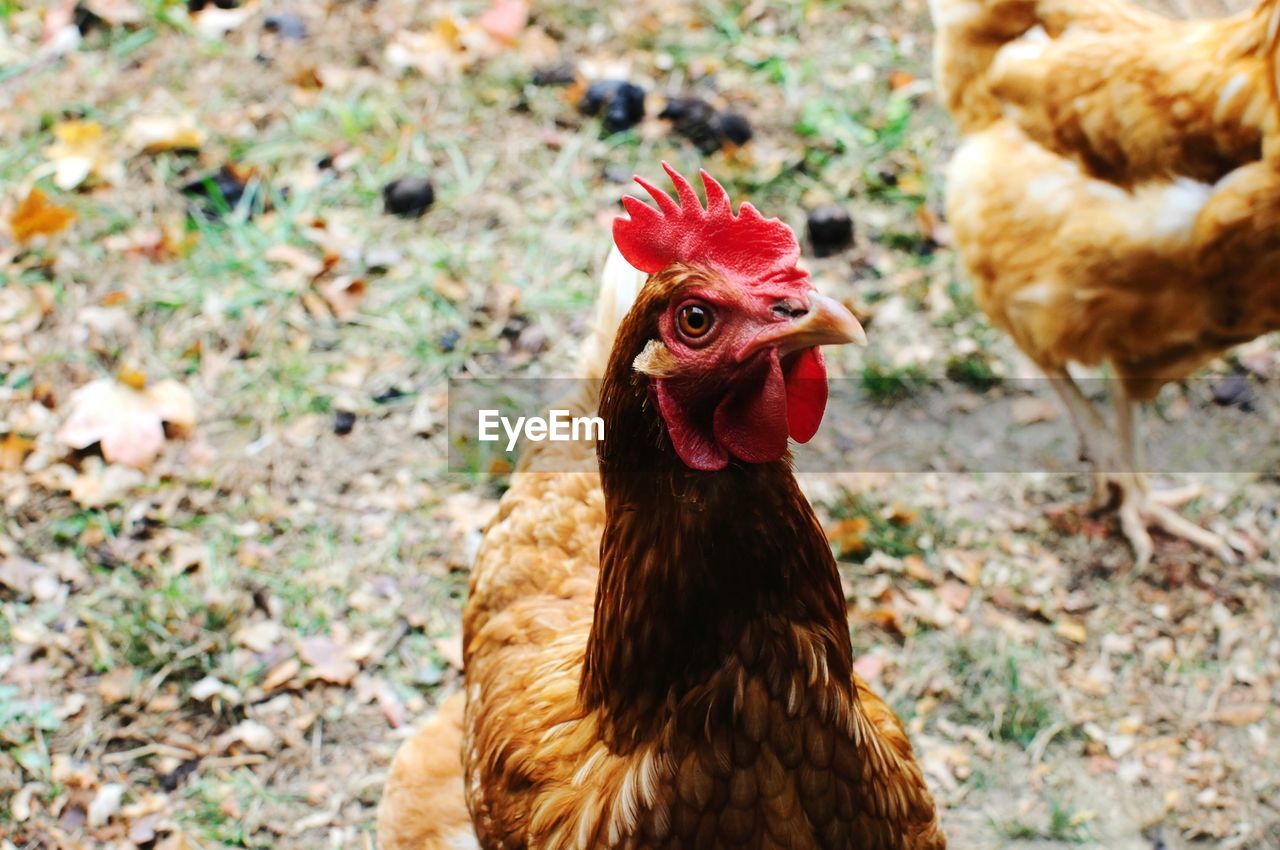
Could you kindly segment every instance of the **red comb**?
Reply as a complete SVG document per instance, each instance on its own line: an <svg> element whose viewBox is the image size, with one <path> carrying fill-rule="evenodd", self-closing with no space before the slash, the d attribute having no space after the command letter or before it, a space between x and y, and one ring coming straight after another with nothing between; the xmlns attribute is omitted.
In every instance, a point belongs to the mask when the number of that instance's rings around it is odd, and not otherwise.
<svg viewBox="0 0 1280 850"><path fill-rule="evenodd" d="M658 210L632 196L623 196L623 203L630 218L617 218L613 225L613 237L622 254L632 266L647 273L654 274L676 262L710 266L736 281L746 284L782 277L808 277L804 271L795 266L801 250L792 230L777 218L766 219L749 203L741 203L737 216L733 213L726 190L704 170L700 171L707 198L705 210L692 185L667 163L661 165L674 184L680 202L639 176L634 179L656 202Z"/></svg>

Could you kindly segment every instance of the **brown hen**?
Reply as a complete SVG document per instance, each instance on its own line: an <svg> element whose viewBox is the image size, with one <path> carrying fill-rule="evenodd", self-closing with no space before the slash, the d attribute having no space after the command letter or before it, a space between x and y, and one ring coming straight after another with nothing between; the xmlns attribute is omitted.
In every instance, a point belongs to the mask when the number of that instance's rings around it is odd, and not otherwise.
<svg viewBox="0 0 1280 850"><path fill-rule="evenodd" d="M1141 564L1153 556L1152 525L1234 561L1235 555L1222 539L1172 511L1173 494L1150 493L1135 432L1138 403L1152 398L1165 383L1183 379L1230 347L1280 328L1280 177L1275 82L1277 0L1221 21L1174 21L1117 0L934 0L936 74L944 98L965 137L948 170L948 211L957 248L976 283L978 304L1049 376L1081 435L1082 452L1095 463L1093 508L1117 502L1122 526ZM1112 367L1116 425L1111 429L1070 377L1070 362Z"/></svg>
<svg viewBox="0 0 1280 850"><path fill-rule="evenodd" d="M610 318L631 302L635 276L624 272L603 292L600 331L588 345L587 375L603 374L599 405L606 436L598 448L600 473L561 473L583 447L542 443L526 454L476 560L465 616L466 679L465 790L479 846L486 848L818 848L928 850L945 847L933 802L900 721L852 672L853 660L839 576L823 531L791 474L786 439L811 437L825 405L826 380L817 344L852 341L862 333L848 310L811 290L791 231L744 205L735 217L720 186L705 176L707 211L684 179L673 173L682 206L647 185L662 213L633 201L615 236L629 261L652 274L619 326L607 365L595 358L613 336ZM440 848L455 844L386 841L414 811L403 789L390 786L379 823L384 850ZM391 776L410 775L399 762L419 757L409 743ZM575 406L585 413L596 406L588 391Z"/></svg>

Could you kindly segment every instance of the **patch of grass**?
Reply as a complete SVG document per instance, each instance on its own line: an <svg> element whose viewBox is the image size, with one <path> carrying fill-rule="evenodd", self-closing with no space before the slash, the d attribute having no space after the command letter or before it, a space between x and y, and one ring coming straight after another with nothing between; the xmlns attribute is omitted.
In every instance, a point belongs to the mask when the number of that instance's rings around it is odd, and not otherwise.
<svg viewBox="0 0 1280 850"><path fill-rule="evenodd" d="M921 555L934 548L946 532L945 528L932 512L918 512L896 504L887 504L861 492L830 508L837 522L831 531L831 541L839 557L855 563L862 563L873 553L879 551L894 557Z"/></svg>
<svg viewBox="0 0 1280 850"><path fill-rule="evenodd" d="M1079 811L1072 806L1054 799L1049 802L1050 810L1048 820L1042 824L1035 824L1019 819L1005 821L993 820L991 825L1002 836L1011 840L1030 841L1047 840L1077 844L1089 841L1093 838L1087 824L1092 818L1092 813Z"/></svg>
<svg viewBox="0 0 1280 850"><path fill-rule="evenodd" d="M59 729L60 722L51 703L41 699L22 699L16 686L0 685L0 753L6 753L15 763L34 776L47 777L50 769L49 753L45 741L45 735Z"/></svg>
<svg viewBox="0 0 1280 850"><path fill-rule="evenodd" d="M186 824L205 837L213 840L224 846L254 848L272 846L272 841L266 836L259 836L245 824L239 814L242 796L239 792L239 782L230 786L205 777L187 787L184 797L195 804L180 817Z"/></svg>
<svg viewBox="0 0 1280 850"><path fill-rule="evenodd" d="M900 401L915 394L927 386L929 382L923 370L915 365L896 367L875 359L869 358L864 365L859 376L861 388L873 402L884 404Z"/></svg>
<svg viewBox="0 0 1280 850"><path fill-rule="evenodd" d="M962 322L982 315L973 293L973 285L961 278L950 280L946 285L946 294L951 304L949 309L942 316L939 323L944 327L953 327Z"/></svg>
<svg viewBox="0 0 1280 850"><path fill-rule="evenodd" d="M225 648L235 617L233 613L206 596L196 579L186 575L175 576L154 587L146 587L126 570L115 570L108 602L81 613L89 629L101 638L93 644L107 651L105 657L98 657L96 665L100 672L125 664L151 675L163 674L164 679L186 681L198 679L212 671L220 654Z"/></svg>
<svg viewBox="0 0 1280 850"><path fill-rule="evenodd" d="M106 511L94 508L77 510L65 516L54 519L50 524L50 531L55 542L60 544L74 547L78 555L82 555L86 546L85 540L94 539L113 538L119 534L119 527L116 520Z"/></svg>
<svg viewBox="0 0 1280 850"><path fill-rule="evenodd" d="M990 358L980 351L967 354L954 356L948 360L945 373L948 379L981 392L988 390L1000 384L1002 379L994 370Z"/></svg>
<svg viewBox="0 0 1280 850"><path fill-rule="evenodd" d="M963 643L957 643L948 650L948 667L957 678L960 690L956 703L961 723L987 728L993 740L1015 744L1025 749L1042 733L1057 725L1065 728L1060 702L1044 682L1043 662L1032 650Z"/></svg>
<svg viewBox="0 0 1280 850"><path fill-rule="evenodd" d="M17 687L9 685L0 685L0 740L12 746L28 742L37 731L48 732L56 730L60 724L51 704L43 700L19 698Z"/></svg>

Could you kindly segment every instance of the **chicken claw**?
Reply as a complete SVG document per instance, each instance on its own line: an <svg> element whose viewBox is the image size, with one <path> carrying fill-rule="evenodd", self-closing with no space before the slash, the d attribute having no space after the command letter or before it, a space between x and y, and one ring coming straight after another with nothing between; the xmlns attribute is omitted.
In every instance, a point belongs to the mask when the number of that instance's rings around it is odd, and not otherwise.
<svg viewBox="0 0 1280 850"><path fill-rule="evenodd" d="M1199 526L1177 513L1170 505L1188 501L1196 494L1187 495L1191 488L1183 488L1165 493L1149 493L1142 477L1131 473L1123 474L1095 473L1095 493L1089 505L1098 511L1099 489L1108 494L1107 503L1112 492L1119 492L1118 513L1121 529L1134 551L1136 566L1140 569L1150 564L1154 554L1154 544L1149 529L1155 528L1173 537L1185 540L1217 557L1226 564L1232 565L1240 563L1240 555L1223 537Z"/></svg>

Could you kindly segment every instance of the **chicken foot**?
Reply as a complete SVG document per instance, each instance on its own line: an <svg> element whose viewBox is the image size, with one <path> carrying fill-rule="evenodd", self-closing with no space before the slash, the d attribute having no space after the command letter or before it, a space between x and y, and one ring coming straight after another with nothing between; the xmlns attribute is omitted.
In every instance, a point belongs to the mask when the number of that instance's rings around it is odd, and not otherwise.
<svg viewBox="0 0 1280 850"><path fill-rule="evenodd" d="M1140 442L1137 437L1139 404L1130 397L1122 382L1114 379L1111 383L1116 425L1114 433L1063 366L1045 370L1055 391L1064 404L1079 436L1082 457L1087 457L1093 466L1093 491L1086 505L1087 512L1094 513L1115 507L1122 531L1134 551L1136 565L1140 568L1149 564L1154 554L1154 545L1149 529L1156 528L1173 537L1184 539L1229 563L1237 562L1235 550L1219 535L1202 528L1179 514L1173 509L1196 497L1200 489L1192 487L1154 493L1149 488Z"/></svg>

